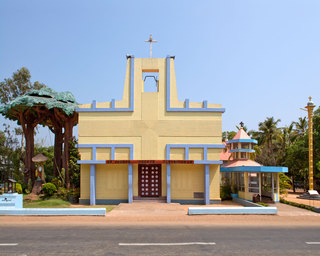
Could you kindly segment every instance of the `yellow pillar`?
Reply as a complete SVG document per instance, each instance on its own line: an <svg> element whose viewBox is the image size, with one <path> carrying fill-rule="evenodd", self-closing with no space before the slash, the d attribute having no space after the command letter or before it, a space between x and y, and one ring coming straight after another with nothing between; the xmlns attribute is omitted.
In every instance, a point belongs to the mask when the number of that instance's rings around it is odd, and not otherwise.
<svg viewBox="0 0 320 256"><path fill-rule="evenodd" d="M309 135L309 189L312 190L314 189L313 182L313 110L315 106L313 102L310 100L313 98L309 97L309 102L308 102L306 107L308 111L308 117Z"/></svg>

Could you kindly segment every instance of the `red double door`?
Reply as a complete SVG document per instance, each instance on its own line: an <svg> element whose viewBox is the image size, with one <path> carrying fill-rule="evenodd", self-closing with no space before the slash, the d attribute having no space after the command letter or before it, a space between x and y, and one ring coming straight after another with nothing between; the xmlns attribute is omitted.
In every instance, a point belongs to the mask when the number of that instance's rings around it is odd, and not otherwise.
<svg viewBox="0 0 320 256"><path fill-rule="evenodd" d="M138 167L138 176L139 196L142 197L160 197L161 195L161 165L159 164L139 164Z"/></svg>

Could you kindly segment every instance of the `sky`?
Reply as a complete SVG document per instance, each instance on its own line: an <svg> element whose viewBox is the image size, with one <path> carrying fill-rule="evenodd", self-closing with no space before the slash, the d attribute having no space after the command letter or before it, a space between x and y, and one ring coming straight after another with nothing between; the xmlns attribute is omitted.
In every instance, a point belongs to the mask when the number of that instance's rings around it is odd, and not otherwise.
<svg viewBox="0 0 320 256"><path fill-rule="evenodd" d="M24 66L30 70L33 81L40 81L56 91L71 91L79 103L103 102L122 98L126 65L126 54L131 54L138 58L149 58L149 45L145 42L151 33L158 42L153 45L153 57L158 58L174 55L179 100L190 99L191 103L206 100L210 103L222 104L226 111L223 115L223 131L236 130L235 126L242 120L249 129L258 129L258 123L272 116L281 120L280 126L283 127L307 114L302 110L311 95L315 104L320 106L320 14L320 0L241 0L157 1L67 0L0 0L0 81L11 76L16 70ZM47 128L40 129L37 139L53 144L53 136ZM0 122L8 122L1 117Z"/></svg>

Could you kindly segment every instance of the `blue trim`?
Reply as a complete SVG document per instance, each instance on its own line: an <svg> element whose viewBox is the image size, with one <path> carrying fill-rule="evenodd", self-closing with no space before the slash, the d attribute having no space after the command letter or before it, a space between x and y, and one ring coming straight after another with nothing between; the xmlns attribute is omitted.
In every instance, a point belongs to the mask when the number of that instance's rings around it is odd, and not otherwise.
<svg viewBox="0 0 320 256"><path fill-rule="evenodd" d="M219 165L223 164L223 161L221 160L215 161L217 160L194 160L194 164L215 164Z"/></svg>
<svg viewBox="0 0 320 256"><path fill-rule="evenodd" d="M189 149L187 146L185 149L185 160L189 160Z"/></svg>
<svg viewBox="0 0 320 256"><path fill-rule="evenodd" d="M206 164L204 166L204 190L205 194L204 192L205 199L204 197L205 203L205 205L209 205L210 204L209 187L209 166L210 165Z"/></svg>
<svg viewBox="0 0 320 256"><path fill-rule="evenodd" d="M192 148L221 148L221 149L225 148L225 145L223 144L167 144L167 148L169 146L171 148L187 148L185 147Z"/></svg>
<svg viewBox="0 0 320 256"><path fill-rule="evenodd" d="M94 147L99 148L113 148L111 147L120 148L129 148L133 146L133 144L78 144L77 147L80 148L90 148Z"/></svg>
<svg viewBox="0 0 320 256"><path fill-rule="evenodd" d="M258 143L257 140L251 139L234 139L236 140L231 140L227 141L227 144L240 142L241 143L252 143L256 144Z"/></svg>
<svg viewBox="0 0 320 256"><path fill-rule="evenodd" d="M78 160L77 163L80 164L105 164L106 162L106 160Z"/></svg>
<svg viewBox="0 0 320 256"><path fill-rule="evenodd" d="M204 102L203 100L203 108L207 108L208 107L207 104L208 104L206 99Z"/></svg>
<svg viewBox="0 0 320 256"><path fill-rule="evenodd" d="M128 166L128 203L132 203L133 201L133 166L134 165L130 164Z"/></svg>
<svg viewBox="0 0 320 256"><path fill-rule="evenodd" d="M111 160L115 160L115 147L111 147Z"/></svg>
<svg viewBox="0 0 320 256"><path fill-rule="evenodd" d="M95 164L91 164L90 167L90 205L95 205L96 203L96 166Z"/></svg>
<svg viewBox="0 0 320 256"><path fill-rule="evenodd" d="M133 160L133 144L79 144L75 147L80 148L92 148L92 160L78 160L77 163L80 164L105 164L105 160L96 160L96 148L110 148L111 150L111 160L115 160L115 149L118 148L129 148L129 159L132 160Z"/></svg>
<svg viewBox="0 0 320 256"><path fill-rule="evenodd" d="M219 165L223 163L223 161L207 160L207 149L210 148L221 148L221 149L225 148L225 145L223 144L167 144L166 147L166 159L169 160L170 160L170 152L171 148L181 148L185 150L185 160L189 160L189 149L192 148L199 148L203 149L204 159L205 160L195 160L194 163L197 164L219 164Z"/></svg>
<svg viewBox="0 0 320 256"><path fill-rule="evenodd" d="M228 152L255 152L255 150L251 149L233 149Z"/></svg>
<svg viewBox="0 0 320 256"><path fill-rule="evenodd" d="M170 164L168 164L166 165L167 169L167 203L171 203L171 168Z"/></svg>
<svg viewBox="0 0 320 256"><path fill-rule="evenodd" d="M187 108L188 110L189 106L189 99L185 99L185 108Z"/></svg>
<svg viewBox="0 0 320 256"><path fill-rule="evenodd" d="M174 57L171 56L167 56L166 59L166 69L167 73L166 94L167 99L166 100L166 108L167 112L216 112L223 113L225 112L225 108L209 108L207 107L207 103L205 100L203 103L203 108L190 108L189 105L189 99L186 99L184 108L171 108L170 103L170 96L171 98L170 91L170 76L171 78L170 69L170 59Z"/></svg>
<svg viewBox="0 0 320 256"><path fill-rule="evenodd" d="M240 166L236 167L220 167L220 172L259 172L259 173L263 172L270 173L286 173L288 172L288 168L286 167L268 166Z"/></svg>
<svg viewBox="0 0 320 256"><path fill-rule="evenodd" d="M92 108L78 108L77 107L76 112L133 112L134 110L134 56L129 56L130 60L130 98L129 107L127 108L116 108L115 105L115 101L113 98L111 101L111 108L97 108L96 105L96 101L94 100L92 104Z"/></svg>

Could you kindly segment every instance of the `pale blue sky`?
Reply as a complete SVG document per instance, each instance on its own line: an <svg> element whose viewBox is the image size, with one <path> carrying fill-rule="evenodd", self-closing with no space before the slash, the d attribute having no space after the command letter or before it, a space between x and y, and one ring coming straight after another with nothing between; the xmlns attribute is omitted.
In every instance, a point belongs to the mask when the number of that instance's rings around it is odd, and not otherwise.
<svg viewBox="0 0 320 256"><path fill-rule="evenodd" d="M315 104L319 106L320 86L320 0L271 0L171 1L112 1L102 0L82 1L0 0L0 81L9 76L23 65L31 71L33 81L37 80L58 91L71 91L80 103L89 103L94 99L98 101L108 101L112 98L121 99L124 81L126 63L125 54L132 54L139 58L148 57L149 49L145 42L151 33L158 42L153 48L153 57L164 57L169 54L176 56L175 65L179 99L199 102L206 99L211 103L221 103L226 109L223 119L223 130L234 130L236 125L242 120L249 129L257 129L258 123L270 116L282 119L281 126L287 125L305 114L300 108L305 106L308 96L313 96ZM42 136L48 136L46 129Z"/></svg>

